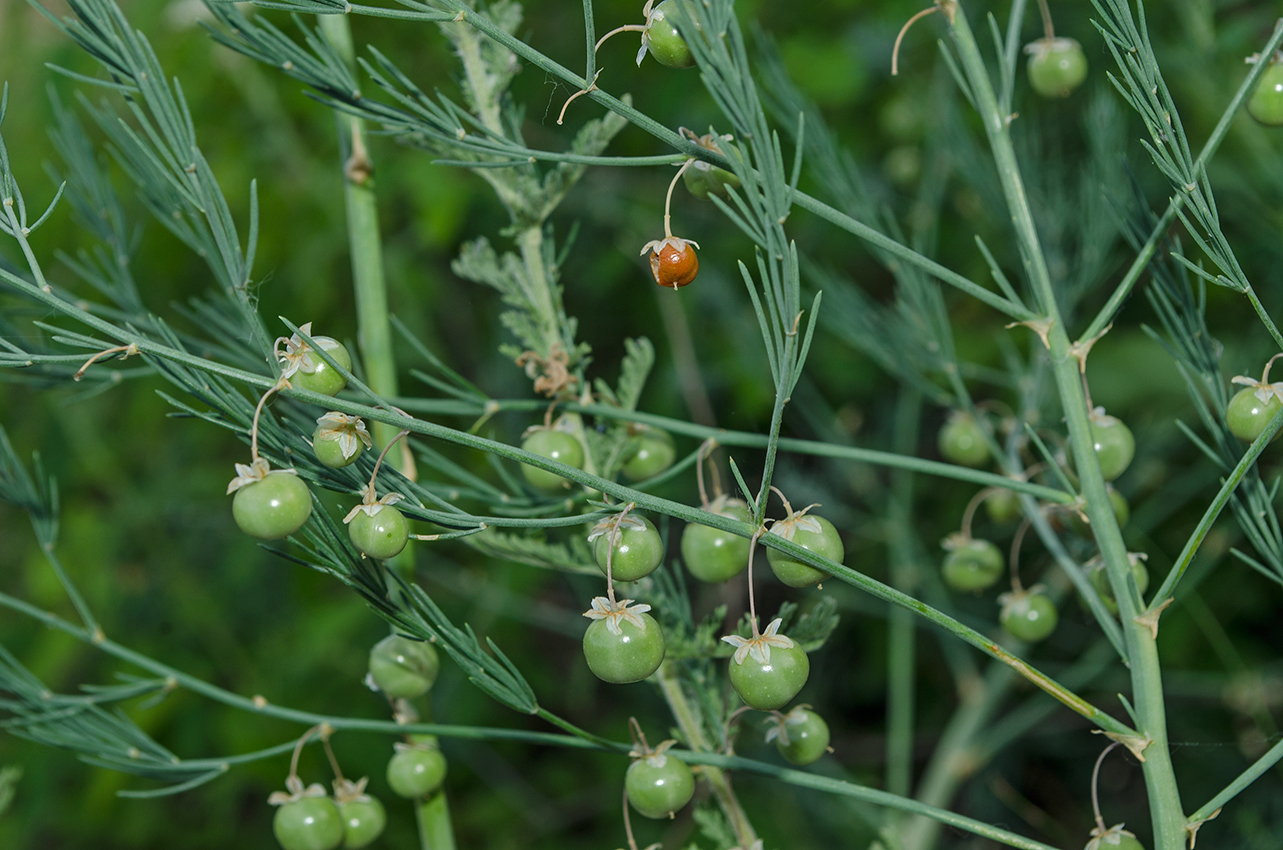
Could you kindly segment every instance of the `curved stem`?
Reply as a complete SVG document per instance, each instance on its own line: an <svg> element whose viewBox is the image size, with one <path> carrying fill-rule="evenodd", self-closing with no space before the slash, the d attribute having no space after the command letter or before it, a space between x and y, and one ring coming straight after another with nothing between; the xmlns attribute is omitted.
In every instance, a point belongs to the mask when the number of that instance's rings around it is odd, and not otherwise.
<svg viewBox="0 0 1283 850"><path fill-rule="evenodd" d="M1019 568L1020 550L1026 533L1031 525L1031 521L1026 517L1014 535L1010 550L1009 565L1013 590L1019 592L1023 589L1019 576Z"/></svg>
<svg viewBox="0 0 1283 850"><path fill-rule="evenodd" d="M645 25L639 24L628 24L616 28L603 35L596 43L594 47L594 53L598 51L603 43L614 35L625 32L642 32L646 29Z"/></svg>
<svg viewBox="0 0 1283 850"><path fill-rule="evenodd" d="M673 237L670 225L671 217L671 204L673 193L678 181L685 172L696 160L692 159L688 159L680 168L677 173L671 181L667 191L665 204L664 223L664 230L666 239Z"/></svg>
<svg viewBox="0 0 1283 850"><path fill-rule="evenodd" d="M1048 3L1048 0L1038 0L1044 31L1044 38L1051 41L1055 36L1053 23Z"/></svg>
<svg viewBox="0 0 1283 850"><path fill-rule="evenodd" d="M901 44L907 32L914 23L920 19L933 13L939 11L939 7L934 5L926 9L922 10L915 14L903 25L896 38L893 49L891 74L894 76L898 75L898 56Z"/></svg>

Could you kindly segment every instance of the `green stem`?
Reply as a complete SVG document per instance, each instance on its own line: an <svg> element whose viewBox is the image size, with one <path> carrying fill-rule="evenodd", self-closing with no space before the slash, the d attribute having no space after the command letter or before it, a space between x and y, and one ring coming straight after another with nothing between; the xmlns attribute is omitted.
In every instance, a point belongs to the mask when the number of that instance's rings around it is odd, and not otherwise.
<svg viewBox="0 0 1283 850"><path fill-rule="evenodd" d="M1171 596L1177 584L1182 578L1214 523L1249 469L1255 464L1259 456L1272 441L1283 425L1283 410L1280 410L1271 420L1265 429L1251 445L1226 480L1187 541L1182 551L1174 563L1162 585L1151 598L1156 605Z"/></svg>
<svg viewBox="0 0 1283 850"><path fill-rule="evenodd" d="M348 235L358 327L357 337L368 384L378 395L388 398L398 395L396 367L394 356L376 195L372 176L373 168L366 145L364 121L341 113L336 113L341 152L344 158L343 173ZM319 18L320 29L351 70L355 70L355 50L348 18L343 15L326 15ZM387 424L377 423L374 428L375 444L385 447L397 433ZM389 459L398 468L404 468L400 458Z"/></svg>
<svg viewBox="0 0 1283 850"><path fill-rule="evenodd" d="M666 661L661 665L657 678L662 693L689 747L697 752L710 752L714 749L704 734L702 726L685 695L673 664ZM731 787L729 777L721 768L705 764L702 774L710 786L735 834L738 845L743 848L749 848L757 837L751 822Z"/></svg>
<svg viewBox="0 0 1283 850"><path fill-rule="evenodd" d="M428 723L400 724L390 721L337 717L274 705L261 697L247 698L223 689L141 654L15 597L0 592L0 605L28 616L50 627L93 646L110 655L135 666L163 677L175 687L181 687L224 705L258 715L276 718L309 726L328 724L335 729L361 731L398 735L417 733L478 740L512 740L547 745L581 749L603 749L602 745L596 741L577 736L509 729Z"/></svg>
<svg viewBox="0 0 1283 850"><path fill-rule="evenodd" d="M637 490L512 446L401 414L384 407L374 407L295 388L281 393L303 402L389 424L420 434L541 468L625 502L636 502L639 508L722 529L750 539L757 527ZM935 623L985 653L1009 665L1027 679L1103 729L1126 734L1129 728L994 643L987 637L939 611L864 574L820 556L778 535L765 535L762 543L860 588L878 598L907 609ZM274 385L273 379L210 361L147 339L136 340L133 335L0 268L0 277L41 302L121 341L136 341L140 351L222 375L264 390ZM1025 490L1029 487L991 474L983 474L996 485ZM903 459L901 466L931 469L950 465ZM460 511L456 523L473 526L478 519ZM319 349L320 355L357 385L353 377ZM504 518L486 518L494 525L505 524ZM1112 521L1112 511L1106 498L1104 504ZM520 520L508 520L507 524L521 524ZM1065 501L1063 493L1055 501Z"/></svg>
<svg viewBox="0 0 1283 850"><path fill-rule="evenodd" d="M1280 741L1262 756L1222 791L1189 817L1188 823L1192 826L1211 817L1227 803L1283 758L1283 741Z"/></svg>
<svg viewBox="0 0 1283 850"><path fill-rule="evenodd" d="M1133 696L1139 733L1149 741L1142 755L1157 850L1182 850L1185 838L1185 821L1169 753L1161 675L1155 638L1149 627L1136 621L1138 601L1133 595L1127 551L1111 507L1094 448L1078 360L1072 356L1006 122L998 109L989 76L960 5L955 8L951 23L951 33L973 93L993 153L1030 283L1048 322L1047 343L1089 517L1117 600L1131 667Z"/></svg>
<svg viewBox="0 0 1283 850"><path fill-rule="evenodd" d="M913 766L916 627L912 615L902 607L890 610L888 628L887 748L886 788L890 793L906 796L910 795ZM914 591L916 583L915 537L912 529L914 476L910 472L902 470L894 473L889 511L891 568L892 584L897 590L910 594ZM920 430L921 394L915 389L903 387L899 395L894 423L896 451L908 454L916 449Z"/></svg>
<svg viewBox="0 0 1283 850"><path fill-rule="evenodd" d="M978 747L979 738L992 719L994 712L1017 680L1009 668L993 664L983 679L960 682L960 704L949 721L918 786L916 799L925 805L943 808L950 805L960 785L983 764ZM902 850L925 850L936 845L942 823L931 817L916 817L907 821L899 837Z"/></svg>
<svg viewBox="0 0 1283 850"><path fill-rule="evenodd" d="M455 850L456 847L446 793L443 789L415 805L415 809L421 850Z"/></svg>

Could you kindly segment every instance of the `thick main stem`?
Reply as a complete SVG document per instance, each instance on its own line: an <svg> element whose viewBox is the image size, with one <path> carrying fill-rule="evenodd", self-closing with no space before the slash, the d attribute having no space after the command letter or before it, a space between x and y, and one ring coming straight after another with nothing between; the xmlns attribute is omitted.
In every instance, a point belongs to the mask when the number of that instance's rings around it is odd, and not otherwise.
<svg viewBox="0 0 1283 850"><path fill-rule="evenodd" d="M678 725L690 748L697 751L711 752L712 748L704 734L701 724L691 707L682 689L673 664L666 662L661 665L658 675L658 681L662 692ZM720 768L705 764L702 768L703 777L707 780L720 807L730 823L740 847L748 849L756 840L756 833L744 810L731 788L728 775Z"/></svg>
<svg viewBox="0 0 1283 850"><path fill-rule="evenodd" d="M399 395L393 350L377 203L373 180L373 168L366 145L364 121L336 112L341 153L343 157L344 195L358 329L357 337L368 384L380 397L389 398ZM355 51L348 18L342 15L325 15L318 18L321 30L350 68L354 68ZM391 426L377 422L372 426L376 445L387 446L396 432ZM393 462L400 469L405 464Z"/></svg>
<svg viewBox="0 0 1283 850"><path fill-rule="evenodd" d="M913 767L916 624L910 611L896 607L889 612L888 654L886 788L891 793L907 797L910 793ZM888 519L890 526L891 582L896 589L912 595L915 583L914 541L911 523L913 503L913 473L901 470L892 475L892 496ZM916 450L920 424L921 394L917 389L906 387L900 391L895 418L896 450L910 454Z"/></svg>
<svg viewBox="0 0 1283 850"><path fill-rule="evenodd" d="M1138 731L1149 739L1143 766L1150 800L1156 850L1181 850L1186 836L1184 817L1169 754L1161 675L1154 636L1149 627L1136 622L1138 611L1128 578L1130 565L1119 527L1111 508L1099 464L1096 460L1078 359L1073 358L1019 169L1006 118L999 110L988 74L962 9L957 7L952 21L951 32L991 146L1028 275L1047 323L1047 344L1088 513L1115 594L1131 663L1132 687Z"/></svg>

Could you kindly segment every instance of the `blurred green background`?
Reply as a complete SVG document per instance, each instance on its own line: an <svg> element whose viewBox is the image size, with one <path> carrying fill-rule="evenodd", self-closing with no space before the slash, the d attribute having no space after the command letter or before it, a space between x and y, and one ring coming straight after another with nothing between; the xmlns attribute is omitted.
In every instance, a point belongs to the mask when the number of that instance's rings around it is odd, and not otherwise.
<svg viewBox="0 0 1283 850"><path fill-rule="evenodd" d="M269 555L233 528L224 489L244 444L207 424L172 420L150 377L86 399L72 386L47 387L0 374L0 419L21 456L38 451L61 484L61 555L113 639L238 693L329 714L383 717L383 701L362 686L366 653L386 627L338 583ZM355 334L334 117L286 78L216 46L197 25L199 3L134 0L120 3L183 85L202 145L244 229L250 180L258 178L263 224L256 265L263 317L287 316L349 341ZM713 208L678 192L674 230L702 242L700 281L677 296L652 285L636 251L659 232L669 168L590 172L553 218L559 237L580 226L563 272L567 306L594 350L593 374L613 380L625 337L648 335L660 351L644 409L688 418L674 361L673 319L680 312L694 327L694 354L721 426L766 431L772 399L769 375L734 263L750 246ZM889 77L890 47L900 26L921 3L826 0L787 4L740 2L740 19L772 34L799 87L818 103L885 203L907 217L939 92L938 21L920 22L906 39L899 78ZM1271 718L1283 704L1279 588L1224 554L1237 531L1225 520L1206 544L1209 573L1192 602L1163 619L1176 769L1192 811L1279 736ZM529 394L523 374L495 352L503 337L496 294L456 279L448 267L461 241L483 234L500 243L505 216L479 177L430 163L430 156L375 138L373 145L393 310L422 340L497 399ZM274 848L266 795L282 786L287 758L247 765L194 792L147 802L117 798L116 790L147 785L0 732L0 764L23 768L12 806L0 816L0 848ZM457 622L467 621L512 654L548 708L597 733L622 739L629 713L663 736L663 702L648 686L604 687L579 660L580 611L596 585L480 558L460 545L419 545L420 578ZM618 807L624 764L615 757L448 740L449 789L460 847L599 849L623 844ZM1176 430L1174 417L1195 422L1177 370L1139 328L1154 315L1135 297L1089 364L1093 397L1132 425L1139 438L1137 463L1120 484L1134 507L1129 543L1165 569L1216 486L1214 471ZM1084 723L1063 711L981 771L955 803L961 811L1070 847L1084 843L1091 821ZM833 581L845 621L814 665L805 699L825 708L837 754L820 769L879 786L884 752L885 610ZM1152 21L1160 54L1194 144L1207 136L1272 22L1262 3L1169 3ZM10 87L4 137L31 206L43 206L54 190L45 173L50 85L70 104L77 86L44 63L93 74L97 69L26 3L0 2L0 76ZM1226 229L1268 309L1283 307L1283 131L1266 131L1240 115L1211 171ZM787 431L887 448L897 385L862 355L821 333ZM848 565L884 577L883 470L785 457L778 481L797 505L819 500L847 538ZM770 848L863 847L875 835L875 811L745 777L735 784ZM241 715L182 692L130 716L161 742L184 757L211 757L268 747L300 734L294 725ZM1059 32L1081 39L1093 68L1085 91L1061 103L1038 102L1021 86L1016 102L1036 159L1073 164L1083 153L1082 113L1092 96L1108 96L1107 58L1083 0L1054 3ZM632 35L603 48L601 85L668 124L703 131L717 114L693 75L634 63ZM0 612L0 640L54 690L110 681L122 668L85 645ZM149 307L163 315L212 284L206 267L135 207L145 225L134 269ZM948 183L939 257L975 280L988 276L971 238L980 231L1009 270L1018 265L974 177ZM375 43L424 87L453 91L454 63L434 26L354 18L357 44ZM0 589L65 614L70 610L18 511L0 506ZM1267 775L1203 833L1210 847L1283 848L1283 799L1278 772ZM789 224L801 248L885 300L892 280L854 240L799 212ZM577 101L564 128L554 124L567 88L528 68L515 83L532 145L559 148L598 107ZM1225 345L1226 375L1257 372L1270 346L1244 301L1220 289L1208 294L1209 323ZM413 846L413 818L382 783L390 740L346 732L334 740L346 774L367 775L391 812L382 848ZM522 36L571 68L583 65L580 4L530 0ZM932 632L920 631L919 756L926 758L956 700ZM448 664L432 697L440 721L543 728L489 701ZM948 292L962 354L999 367L1000 316ZM920 488L920 533L928 551L951 530L974 487L933 482ZM1146 831L1141 773L1120 760L1102 777L1106 819ZM1038 660L1053 675L1080 652L1094 627L1072 602ZM64 212L37 235L36 250L59 281L72 282L53 254L85 244ZM1123 113L1128 156L1156 205L1165 197L1130 114ZM695 837L689 813L671 824L638 824L639 842L678 848ZM597 32L640 18L637 2L597 2ZM618 154L664 153L649 135L627 128L613 146ZM744 604L738 587L698 590L697 609ZM1110 707L1127 682L1121 672L1098 679L1086 695ZM934 433L947 411L929 409L919 451L934 458ZM511 415L497 419L497 436L515 441L529 420ZM989 9L1005 20L1008 4L967 3L975 28ZM414 355L401 350L403 393L422 391L408 374ZM318 752L306 754L305 780L327 776ZM694 481L680 480L663 494L694 502ZM991 601L966 609L974 622L992 625ZM746 733L740 753L777 757ZM786 595L773 582L761 591L769 611ZM11 322L42 318L5 301ZM947 831L944 846L980 846ZM1266 456L1262 470L1272 482L1280 461ZM741 451L735 459L750 470L761 458Z"/></svg>

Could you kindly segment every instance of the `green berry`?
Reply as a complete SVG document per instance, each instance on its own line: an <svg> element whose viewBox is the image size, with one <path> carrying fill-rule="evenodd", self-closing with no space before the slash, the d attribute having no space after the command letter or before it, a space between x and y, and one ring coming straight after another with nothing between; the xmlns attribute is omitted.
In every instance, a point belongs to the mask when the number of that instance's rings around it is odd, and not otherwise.
<svg viewBox="0 0 1283 850"><path fill-rule="evenodd" d="M648 519L633 513L625 517L616 527L614 518L603 520L596 525L589 537L590 542L594 541L594 558L603 575L607 572L608 556L612 580L620 581L635 581L652 573L662 563L664 552L663 540L657 529Z"/></svg>
<svg viewBox="0 0 1283 850"><path fill-rule="evenodd" d="M805 684L809 675L809 660L805 652L798 644L783 636L776 635L780 620L776 619L758 639L734 638L737 648L729 666L729 676L733 687L746 705L761 710L778 709L790 702Z"/></svg>
<svg viewBox="0 0 1283 850"><path fill-rule="evenodd" d="M260 539L282 539L299 530L309 518L312 510L311 494L306 484L298 475L283 471L273 471L259 480L236 489L233 501L233 515L236 523L243 532Z"/></svg>
<svg viewBox="0 0 1283 850"><path fill-rule="evenodd" d="M348 524L349 536L352 544L368 557L381 560L393 558L403 550L408 540L409 530L408 522L400 511L391 505L376 505L367 506L373 509L373 513L368 513L364 506L353 516Z"/></svg>
<svg viewBox="0 0 1283 850"><path fill-rule="evenodd" d="M830 521L817 515L791 514L789 518L773 524L769 533L781 535L809 551L838 563L842 563L845 553L839 533ZM793 558L784 552L768 548L767 555L769 564L774 574L786 585L797 588L813 585L829 577L828 573Z"/></svg>
<svg viewBox="0 0 1283 850"><path fill-rule="evenodd" d="M273 831L283 850L332 850L340 845L344 837L344 828L338 807L330 797L301 797L278 806L273 819Z"/></svg>
<svg viewBox="0 0 1283 850"><path fill-rule="evenodd" d="M434 747L410 746L402 745L388 762L386 776L387 782L395 794L403 798L418 799L434 792L443 784L447 771L447 762L440 750Z"/></svg>
<svg viewBox="0 0 1283 850"><path fill-rule="evenodd" d="M681 551L684 563L691 574L701 581L713 583L726 581L741 573L747 567L750 543L748 539L706 525L691 523L685 527L681 540ZM745 523L751 521L751 513L746 502L722 496L709 506L710 512Z"/></svg>
<svg viewBox="0 0 1283 850"><path fill-rule="evenodd" d="M991 541L977 539L970 539L950 544L953 548L945 557L942 568L943 578L947 585L955 590L964 591L980 591L993 585L1001 575L1004 566L1002 553Z"/></svg>
<svg viewBox="0 0 1283 850"><path fill-rule="evenodd" d="M830 740L830 729L821 716L808 708L798 706L782 718L775 717L776 725L768 733L768 740L774 739L778 750L785 759L796 765L808 765L813 763L827 752Z"/></svg>
<svg viewBox="0 0 1283 850"><path fill-rule="evenodd" d="M1226 422L1231 432L1242 441L1250 443L1260 436L1274 416L1283 407L1283 403L1270 385L1259 385L1245 386L1232 397L1226 408ZM1263 402L1256 393L1264 391L1267 397Z"/></svg>
<svg viewBox="0 0 1283 850"><path fill-rule="evenodd" d="M1030 82L1034 90L1043 97L1056 98L1067 96L1085 80L1087 73L1087 62L1084 52L1076 40L1065 38L1043 38L1025 47L1029 57L1027 69Z"/></svg>
<svg viewBox="0 0 1283 850"><path fill-rule="evenodd" d="M1020 518L1022 510L1019 495L1014 491L1007 489L1001 489L989 495L984 502L986 512L993 521L999 523L1008 523Z"/></svg>
<svg viewBox="0 0 1283 850"><path fill-rule="evenodd" d="M432 644L396 635L391 635L383 639L372 648L369 656L368 667L370 679L377 688L392 699L407 699L420 696L429 690L437 677L440 666L439 656Z"/></svg>
<svg viewBox="0 0 1283 850"><path fill-rule="evenodd" d="M1050 598L1041 592L1021 590L1005 594L999 599L1002 604L1000 616L1001 625L1014 637L1024 642L1036 642L1045 639L1055 630L1058 619L1056 607Z"/></svg>
<svg viewBox="0 0 1283 850"><path fill-rule="evenodd" d="M1261 76L1248 102L1247 108L1250 115L1261 124L1272 127L1283 126L1283 63L1275 57Z"/></svg>
<svg viewBox="0 0 1283 850"><path fill-rule="evenodd" d="M293 386L333 397L346 386L346 377L312 352L308 357L312 365L303 364L289 379ZM327 337L312 338L340 365L351 372L352 359L344 345Z"/></svg>
<svg viewBox="0 0 1283 850"><path fill-rule="evenodd" d="M653 428L644 428L628 440L624 450L624 462L621 468L625 476L632 481L641 481L657 475L670 467L676 458L676 450L672 437L664 430Z"/></svg>
<svg viewBox="0 0 1283 850"><path fill-rule="evenodd" d="M532 430L522 443L522 448L531 453L581 469L584 463L584 454L582 445L572 434L553 428L539 428ZM522 471L528 482L540 489L553 492L565 490L571 486L571 482L554 472L523 464Z"/></svg>
<svg viewBox="0 0 1283 850"><path fill-rule="evenodd" d="M343 846L351 850L367 846L381 835L386 824L386 812L381 802L376 798L365 795L363 799L353 800L337 804L343 823L344 835Z"/></svg>
<svg viewBox="0 0 1283 850"><path fill-rule="evenodd" d="M672 16L678 5L686 5L689 20L697 21L691 0L663 0L650 11L642 37L642 50L638 56L638 65L645 52L649 52L659 63L669 68L680 69L692 67L696 62L688 45L679 33L672 20Z"/></svg>
<svg viewBox="0 0 1283 850"><path fill-rule="evenodd" d="M659 753L634 760L626 772L625 789L629 802L636 811L646 817L654 819L667 818L687 804L694 794L694 779L690 768L678 758L666 753Z"/></svg>
<svg viewBox="0 0 1283 850"><path fill-rule="evenodd" d="M619 627L619 635L610 629L610 618L596 619L588 626L583 639L583 653L590 670L599 678L609 683L620 684L642 681L658 669L665 655L665 644L661 627L651 616L644 612L630 612L629 616L613 618Z"/></svg>
<svg viewBox="0 0 1283 850"><path fill-rule="evenodd" d="M971 467L981 467L990 460L990 452L982 426L971 414L956 410L948 419L938 435L938 446L941 456L949 462Z"/></svg>
<svg viewBox="0 0 1283 850"><path fill-rule="evenodd" d="M1134 438L1129 428L1117 418L1100 412L1093 412L1090 418L1090 426L1094 449L1104 480L1110 481L1118 477L1129 465L1134 455L1135 445Z"/></svg>
<svg viewBox="0 0 1283 850"><path fill-rule="evenodd" d="M740 188L741 182L734 173L700 160L694 160L683 173L683 180L689 192L702 201L712 195L728 197L730 188ZM702 147L719 154L733 156L738 155L738 151L727 141L729 137L720 137L715 134L709 134L695 139L691 133L691 138Z"/></svg>

